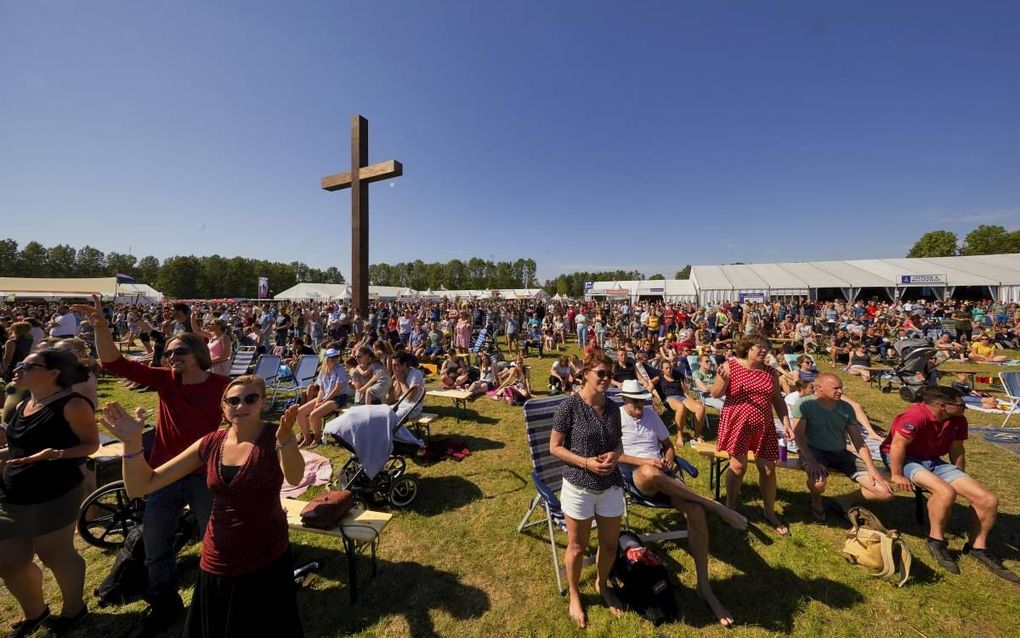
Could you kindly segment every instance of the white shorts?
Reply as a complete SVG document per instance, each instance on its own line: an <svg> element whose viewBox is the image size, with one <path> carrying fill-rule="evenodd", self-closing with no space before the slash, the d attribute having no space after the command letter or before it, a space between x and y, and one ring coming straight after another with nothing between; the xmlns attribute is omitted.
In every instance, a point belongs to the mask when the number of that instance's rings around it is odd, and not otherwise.
<svg viewBox="0 0 1020 638"><path fill-rule="evenodd" d="M574 486L568 480L563 480L560 495L560 499L562 510L566 515L575 520L589 520L596 516L605 517L619 517L623 515L625 510L624 494L621 487L613 487L603 491L591 490Z"/></svg>

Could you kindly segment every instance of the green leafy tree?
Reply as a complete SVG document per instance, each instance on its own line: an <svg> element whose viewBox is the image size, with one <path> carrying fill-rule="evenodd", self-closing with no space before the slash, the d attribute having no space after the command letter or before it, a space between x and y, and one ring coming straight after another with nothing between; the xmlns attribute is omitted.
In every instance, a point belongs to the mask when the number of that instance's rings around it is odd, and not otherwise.
<svg viewBox="0 0 1020 638"><path fill-rule="evenodd" d="M691 265L686 265L679 271L675 275L675 279L679 279L684 280L690 278L691 270Z"/></svg>
<svg viewBox="0 0 1020 638"><path fill-rule="evenodd" d="M18 275L26 277L47 277L51 276L49 271L48 262L48 250L40 243L35 241L31 241L22 248L18 260Z"/></svg>
<svg viewBox="0 0 1020 638"><path fill-rule="evenodd" d="M135 275L136 258L131 255L123 254L116 252L111 252L107 254L107 265L111 276L120 273L131 276Z"/></svg>
<svg viewBox="0 0 1020 638"><path fill-rule="evenodd" d="M74 248L68 245L63 244L59 244L48 249L48 267L50 276L57 277L84 276L76 272L76 252Z"/></svg>
<svg viewBox="0 0 1020 638"><path fill-rule="evenodd" d="M344 277L337 266L329 266L325 272L325 282L333 284L344 284L345 281Z"/></svg>
<svg viewBox="0 0 1020 638"><path fill-rule="evenodd" d="M1016 232L1010 233L1004 227L996 225L980 225L965 236L960 252L963 255L978 255L1010 253L1020 251L1020 245L1017 245L1017 239L1020 238L1020 233Z"/></svg>
<svg viewBox="0 0 1020 638"><path fill-rule="evenodd" d="M12 277L18 275L19 259L20 258L17 240L9 239L0 240L0 276Z"/></svg>
<svg viewBox="0 0 1020 638"><path fill-rule="evenodd" d="M652 275L647 278L649 280L664 280L666 279L664 275L658 273L653 275Z"/></svg>
<svg viewBox="0 0 1020 638"><path fill-rule="evenodd" d="M87 277L99 277L106 276L106 257L103 252L91 246L87 245L77 250L76 258L77 272L80 276Z"/></svg>
<svg viewBox="0 0 1020 638"><path fill-rule="evenodd" d="M952 256L957 254L957 247L958 239L956 234L950 231L942 230L937 230L923 234L919 240L913 245L907 255L908 258L938 257Z"/></svg>
<svg viewBox="0 0 1020 638"><path fill-rule="evenodd" d="M183 298L188 299L201 297L200 284L202 273L202 267L200 259L194 256L174 256L165 260L160 270L157 289L172 298Z"/></svg>
<svg viewBox="0 0 1020 638"><path fill-rule="evenodd" d="M160 267L160 262L155 256L145 256L138 262L136 272L137 270L136 279L140 282L153 286L158 278Z"/></svg>

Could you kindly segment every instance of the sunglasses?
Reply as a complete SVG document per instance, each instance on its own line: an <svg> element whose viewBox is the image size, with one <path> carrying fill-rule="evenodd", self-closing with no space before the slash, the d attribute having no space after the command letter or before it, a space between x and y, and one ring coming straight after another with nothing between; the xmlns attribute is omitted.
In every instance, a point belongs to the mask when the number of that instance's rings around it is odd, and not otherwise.
<svg viewBox="0 0 1020 638"><path fill-rule="evenodd" d="M261 393L251 393L243 396L229 396L224 399L225 403L233 407L239 406L242 402L246 405L253 405L263 398Z"/></svg>
<svg viewBox="0 0 1020 638"><path fill-rule="evenodd" d="M24 371L26 372L34 368L46 368L46 366L42 364L33 363L27 362L21 362L13 367L13 372Z"/></svg>
<svg viewBox="0 0 1020 638"><path fill-rule="evenodd" d="M165 352L165 356L172 356L174 355L179 356L185 356L191 353L191 349L187 347L176 347L178 348L167 349Z"/></svg>
<svg viewBox="0 0 1020 638"><path fill-rule="evenodd" d="M597 378L601 380L607 378L611 376L611 372L607 370L594 370L593 372L596 374Z"/></svg>

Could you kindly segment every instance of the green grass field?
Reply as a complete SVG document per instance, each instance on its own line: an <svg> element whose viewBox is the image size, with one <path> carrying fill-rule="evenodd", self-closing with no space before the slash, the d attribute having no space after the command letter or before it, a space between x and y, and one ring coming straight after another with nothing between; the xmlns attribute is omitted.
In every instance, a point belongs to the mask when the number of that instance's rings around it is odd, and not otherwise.
<svg viewBox="0 0 1020 638"><path fill-rule="evenodd" d="M290 535L297 561L322 558L328 562L310 588L298 594L306 636L483 636L580 635L566 615L566 599L557 594L544 525L519 533L515 530L533 494L522 410L484 397L473 402L458 425L449 402L428 397L426 410L443 416L432 427L433 437L454 436L466 441L473 454L462 462L447 460L427 465L409 464L409 472L420 479L419 497L408 509L398 512L381 540L378 577L362 589L360 602L352 608L348 598L348 573L342 549L326 537L298 532ZM711 518L712 581L719 597L735 616L738 626L728 633L694 593L694 565L682 541L659 546L676 578L683 619L659 629L631 614L616 620L598 603L593 587L594 567L584 570L583 585L593 636L706 635L880 636L884 637L1017 636L1020 613L1020 587L999 579L971 559L961 558L961 576L936 571L922 544L926 529L914 522L912 497L904 496L872 508L888 526L904 531L915 558L911 582L900 590L847 564L838 553L844 531L837 521L821 524L811 520L803 473L780 470L777 507L792 525L792 538L780 538L763 522L755 472L749 472L740 501L754 528L742 534ZM991 541L1015 571L1020 565L1020 458L975 436L967 443L968 471L1000 495L1000 516ZM144 603L98 610L90 593L91 616L75 635L119 637L137 621ZM862 403L882 428L906 405L895 395L882 395L855 378L844 376L847 392ZM78 542L88 563L88 593L106 576L114 555ZM114 378L101 381L101 399L153 408L156 395L125 392ZM631 523L640 530L676 526L676 514L632 507ZM197 568L198 544L187 547L180 560L182 592L187 602ZM958 503L949 530L951 548L962 547L967 509ZM0 600L0 633L21 617L15 601L5 591ZM707 493L708 465L688 447L682 454L703 472L692 484ZM551 359L531 359L533 388L543 389ZM48 572L44 586L51 608L59 609L59 594ZM1003 417L971 412L972 425L998 425ZM317 448L339 468L347 454L334 447ZM849 480L835 478L829 495L850 490ZM557 535L562 548L566 535Z"/></svg>

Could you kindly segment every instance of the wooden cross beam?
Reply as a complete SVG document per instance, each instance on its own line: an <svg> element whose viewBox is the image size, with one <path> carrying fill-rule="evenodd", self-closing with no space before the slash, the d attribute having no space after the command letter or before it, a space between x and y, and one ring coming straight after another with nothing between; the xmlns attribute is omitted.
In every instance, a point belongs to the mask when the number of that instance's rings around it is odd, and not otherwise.
<svg viewBox="0 0 1020 638"><path fill-rule="evenodd" d="M321 189L331 192L350 188L352 192L351 201L352 229L352 306L364 319L368 313L369 217L368 185L373 182L402 176L402 165L399 161L391 160L371 165L368 164L368 121L360 115L355 115L352 119L351 130L351 171L327 176L320 180Z"/></svg>

